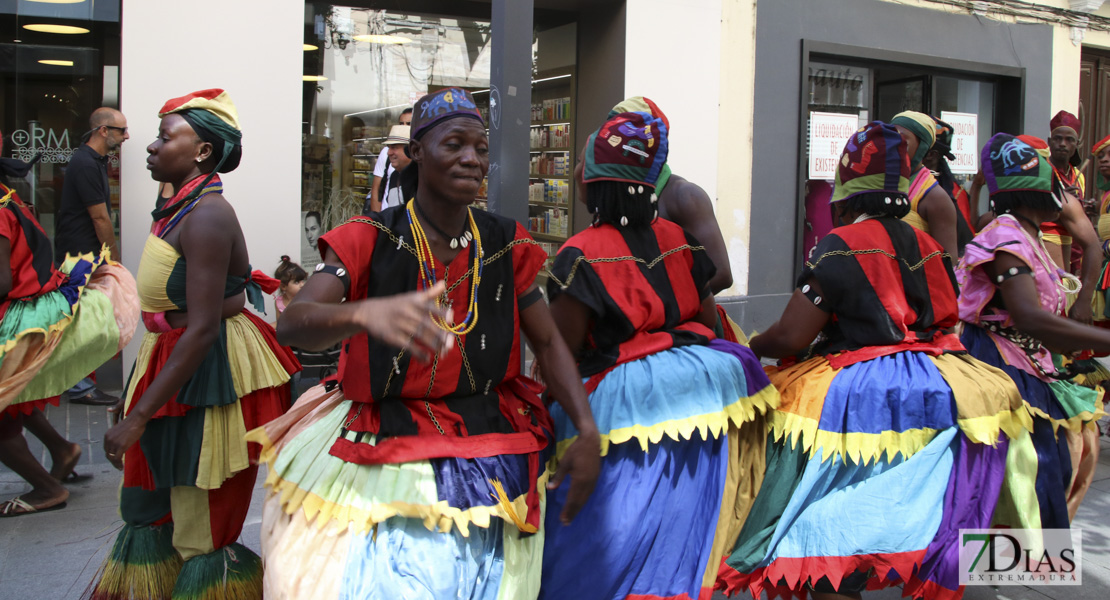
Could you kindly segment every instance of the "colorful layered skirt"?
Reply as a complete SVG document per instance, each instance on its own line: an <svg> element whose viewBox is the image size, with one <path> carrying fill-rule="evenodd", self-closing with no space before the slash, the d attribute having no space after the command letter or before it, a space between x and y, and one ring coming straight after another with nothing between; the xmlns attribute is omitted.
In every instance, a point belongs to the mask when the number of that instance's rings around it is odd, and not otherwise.
<svg viewBox="0 0 1110 600"><path fill-rule="evenodd" d="M50 401L57 402L57 397L119 352L131 339L139 320L139 308L135 280L124 267L110 261L106 249L99 257L91 254L68 258L59 269L69 277L57 290L30 299L9 301L0 324L0 413L28 414Z"/></svg>
<svg viewBox="0 0 1110 600"><path fill-rule="evenodd" d="M261 561L251 550L237 543L255 482L260 446L246 442L246 432L280 417L290 407L289 378L300 367L289 349L278 344L272 326L246 310L221 322L219 339L209 350L194 374L148 422L141 439L124 454L124 475L120 498L120 512L125 524L86 597L96 600L124 598L258 598L261 593ZM182 328L145 333L126 391L125 414L130 412L158 375L186 330Z"/></svg>
<svg viewBox="0 0 1110 600"><path fill-rule="evenodd" d="M903 595L938 599L959 598L957 537L960 528L990 528L999 506L1005 506L1008 525L1023 526L1020 509L1036 502L1029 478L1009 474L1007 465L1017 473L1029 471L1031 420L1012 381L1002 372L961 353L933 357L921 352L902 352L835 369L824 356L770 372L771 381L782 393L781 405L768 418L765 477L734 548L721 565L717 587L730 595L743 591L758 596L803 598L811 591L851 593L903 583Z"/></svg>
<svg viewBox="0 0 1110 600"><path fill-rule="evenodd" d="M509 454L469 459L448 457L389 464L354 464L328 453L341 436L359 443L373 443L372 434L349 432L345 429L352 405L334 382L317 385L300 397L288 414L249 434L248 439L262 443L262 458L269 466L268 493L263 512L262 540L266 599L360 599L367 598L462 599L533 598L537 596L545 531L527 525L528 493L538 494L541 522L548 472L540 468L538 476L530 475L529 454Z"/></svg>
<svg viewBox="0 0 1110 600"><path fill-rule="evenodd" d="M978 326L965 323L961 341L973 356L1004 371L1017 386L1033 419L1032 439L1036 452L1036 468L1028 474L1035 480L1038 498L1037 512L1042 528L1068 528L1092 480L1097 462L1098 442L1097 420L1103 415L1103 390L1096 386L1081 385L1071 380L1045 381L1010 363L998 347L1008 342ZM1059 357L1055 357L1057 366L1062 365Z"/></svg>
<svg viewBox="0 0 1110 600"><path fill-rule="evenodd" d="M757 359L747 347L716 339L708 345L674 348L620 365L605 375L588 400L602 439L602 467L594 492L573 521L564 527L558 519L570 487L569 479L549 494L541 598L573 598L610 599L697 598L712 591L721 557L732 546L754 493L754 483L762 478L762 415L778 404L778 392L771 386ZM565 412L552 406L559 456L577 438L577 431Z"/></svg>

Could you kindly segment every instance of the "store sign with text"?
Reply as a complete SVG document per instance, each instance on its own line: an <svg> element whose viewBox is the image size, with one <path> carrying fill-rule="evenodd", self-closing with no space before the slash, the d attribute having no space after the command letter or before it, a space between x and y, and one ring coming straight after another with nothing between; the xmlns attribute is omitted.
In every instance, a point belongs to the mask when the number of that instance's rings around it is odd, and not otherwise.
<svg viewBox="0 0 1110 600"><path fill-rule="evenodd" d="M948 164L953 174L977 174L979 153L978 142L978 114L942 111L940 119L952 126L954 133L952 142L951 151L955 158L949 159Z"/></svg>
<svg viewBox="0 0 1110 600"><path fill-rule="evenodd" d="M71 145L68 129L58 132L53 129L43 128L38 122L30 122L26 128L12 131L10 153L11 157L28 163L39 153L43 154L40 162L50 164L61 164L68 163L74 151L78 145Z"/></svg>
<svg viewBox="0 0 1110 600"><path fill-rule="evenodd" d="M812 180L834 180L837 165L848 139L859 129L859 118L857 114L849 114L810 112L808 178Z"/></svg>

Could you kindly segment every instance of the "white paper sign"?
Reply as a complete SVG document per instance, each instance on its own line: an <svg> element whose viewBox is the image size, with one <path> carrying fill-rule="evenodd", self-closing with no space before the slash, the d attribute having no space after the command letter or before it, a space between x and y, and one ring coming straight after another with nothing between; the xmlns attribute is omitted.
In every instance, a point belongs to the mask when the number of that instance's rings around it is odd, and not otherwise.
<svg viewBox="0 0 1110 600"><path fill-rule="evenodd" d="M837 167L847 141L859 128L859 115L853 114L810 112L808 178L816 180L834 180Z"/></svg>
<svg viewBox="0 0 1110 600"><path fill-rule="evenodd" d="M978 170L979 159L978 136L978 114L941 111L941 119L951 125L954 131L951 150L955 158L948 161L952 174L976 174Z"/></svg>

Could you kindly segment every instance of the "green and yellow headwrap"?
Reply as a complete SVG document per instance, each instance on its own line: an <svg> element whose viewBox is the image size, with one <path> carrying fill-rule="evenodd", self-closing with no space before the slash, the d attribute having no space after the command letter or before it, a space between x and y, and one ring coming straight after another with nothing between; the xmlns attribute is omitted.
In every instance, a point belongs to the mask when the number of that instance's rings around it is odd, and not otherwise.
<svg viewBox="0 0 1110 600"><path fill-rule="evenodd" d="M215 88L200 91L167 101L158 113L159 118L172 114L179 114L187 121L201 139L213 145L213 157L217 160L216 172L226 173L236 169L240 162L242 148L241 143L242 135L235 106L226 92L221 89Z"/></svg>
<svg viewBox="0 0 1110 600"><path fill-rule="evenodd" d="M898 114L891 120L890 125L906 127L918 138L919 142L916 152L911 158L911 168L919 165L927 152L932 148L936 141L936 123L929 115L914 111L905 111Z"/></svg>

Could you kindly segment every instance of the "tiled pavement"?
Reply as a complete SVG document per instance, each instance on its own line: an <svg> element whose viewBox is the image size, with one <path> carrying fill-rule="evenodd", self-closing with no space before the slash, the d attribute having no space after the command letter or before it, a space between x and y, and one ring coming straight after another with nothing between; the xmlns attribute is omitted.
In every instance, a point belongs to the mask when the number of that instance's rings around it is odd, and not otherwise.
<svg viewBox="0 0 1110 600"><path fill-rule="evenodd" d="M0 519L0 600L47 599L69 600L78 598L102 561L121 523L116 508L116 498L120 477L103 456L102 440L107 424L105 408L70 405L63 401L60 407L49 407L47 417L70 440L81 444L84 450L78 472L93 474L93 479L69 487L71 494L67 507L63 510L11 519ZM1083 585L1079 587L969 587L964 597L970 600L1104 600L1110 587L1110 486L1110 438L1103 437L1101 457L1096 479L1079 513L1075 526L1084 529ZM257 551L259 546L263 470L260 475L241 542ZM0 466L0 499L6 499L28 490L27 486L13 473ZM902 597L896 588L865 594L865 599L892 600ZM31 448L45 461L49 462L37 440L30 436ZM119 383L102 380L102 389L119 392Z"/></svg>

